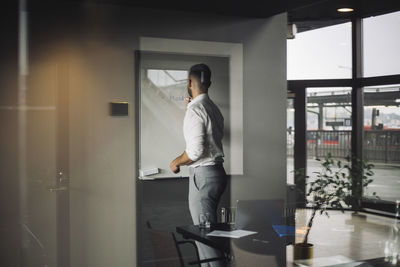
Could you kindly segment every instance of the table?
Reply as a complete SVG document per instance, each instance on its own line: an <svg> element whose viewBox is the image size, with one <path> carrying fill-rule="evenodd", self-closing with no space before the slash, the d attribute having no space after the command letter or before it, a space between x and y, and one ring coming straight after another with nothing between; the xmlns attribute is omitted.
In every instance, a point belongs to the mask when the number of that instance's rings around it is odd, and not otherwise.
<svg viewBox="0 0 400 267"><path fill-rule="evenodd" d="M341 264L329 266L332 267L355 267L357 266L362 267L360 266L367 267L377 266L382 267L396 267L400 266L400 263L395 264L397 265L392 265L392 264L386 261L384 257L380 257L382 258L377 258L365 260L356 261L348 263Z"/></svg>
<svg viewBox="0 0 400 267"><path fill-rule="evenodd" d="M233 250L236 254L240 253L242 258L250 257L251 258L257 258L253 255L271 255L276 257L277 266L286 266L286 253L287 237L281 237L273 230L272 226L265 226L264 229L245 229L248 230L253 230L259 233L237 239L233 239L221 237L215 237L207 236L208 233L214 230L231 230L231 226L227 224L213 224L210 229L201 229L196 225L189 225L176 227L176 231L186 239L192 239L219 250L224 253L225 257L228 259L232 259ZM253 256L245 256L249 254Z"/></svg>
<svg viewBox="0 0 400 267"><path fill-rule="evenodd" d="M192 239L202 243L219 250L224 253L230 253L230 239L228 238L207 236L208 233L214 230L222 230L227 231L231 230L231 225L227 224L220 223L218 224L213 224L210 229L200 229L198 225L189 225L177 227L176 228L177 233L181 234L185 239Z"/></svg>

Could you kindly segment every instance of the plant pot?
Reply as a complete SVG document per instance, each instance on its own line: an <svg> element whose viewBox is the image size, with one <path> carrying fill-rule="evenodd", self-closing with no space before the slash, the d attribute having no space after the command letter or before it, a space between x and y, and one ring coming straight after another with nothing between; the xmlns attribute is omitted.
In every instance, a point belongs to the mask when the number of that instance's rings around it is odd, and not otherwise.
<svg viewBox="0 0 400 267"><path fill-rule="evenodd" d="M306 244L302 243L296 243L293 248L293 249L294 260L308 260L306 261L310 264L312 264L313 252L313 244L307 243Z"/></svg>

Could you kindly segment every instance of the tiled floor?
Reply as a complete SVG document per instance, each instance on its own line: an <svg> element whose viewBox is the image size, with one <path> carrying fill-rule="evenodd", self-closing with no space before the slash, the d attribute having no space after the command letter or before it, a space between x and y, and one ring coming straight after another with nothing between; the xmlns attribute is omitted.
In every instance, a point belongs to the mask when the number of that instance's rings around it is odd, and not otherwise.
<svg viewBox="0 0 400 267"><path fill-rule="evenodd" d="M388 238L391 227L395 219L370 214L362 213L355 215L351 212L329 211L330 218L318 213L315 218L309 237L309 243L314 243L314 259L329 257L340 259L348 258L355 261L380 257L384 257L384 248L385 242ZM310 217L312 210L298 210L297 217L297 227L304 227ZM293 246L287 246L287 256L288 266L293 266ZM302 236L296 236L296 242L302 242ZM318 263L318 260L313 262Z"/></svg>

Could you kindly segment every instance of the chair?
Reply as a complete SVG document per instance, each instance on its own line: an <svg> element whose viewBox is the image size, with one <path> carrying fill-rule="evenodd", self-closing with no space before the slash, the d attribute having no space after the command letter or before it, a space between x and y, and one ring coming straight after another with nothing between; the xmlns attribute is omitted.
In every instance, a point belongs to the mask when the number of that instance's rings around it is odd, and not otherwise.
<svg viewBox="0 0 400 267"><path fill-rule="evenodd" d="M201 263L205 263L214 261L221 260L221 258L215 258L200 260L198 249L194 241L178 241L174 233L158 230L153 229L149 221L146 222L147 230L150 235L152 242L153 247L156 258L155 263L156 267L184 267L186 266L182 256L181 245L191 245L195 252L195 257L194 261L187 262L191 266L196 266L200 267Z"/></svg>
<svg viewBox="0 0 400 267"><path fill-rule="evenodd" d="M261 200L238 200L237 203L235 227L237 229L253 230L258 232L263 240L268 242L266 245L257 243L257 242L244 239L244 240L239 239L232 242L232 249L236 265L237 266L250 266L254 267L269 266L273 267L277 266L282 267L286 265L286 247L284 241L275 234L272 229L272 225L282 225L286 223L285 212L285 203L284 199L265 199Z"/></svg>
<svg viewBox="0 0 400 267"><path fill-rule="evenodd" d="M285 203L283 199L272 199L268 200L238 200L237 205L235 223L235 229L262 230L265 226L270 225L280 225L285 223L284 216L284 203Z"/></svg>

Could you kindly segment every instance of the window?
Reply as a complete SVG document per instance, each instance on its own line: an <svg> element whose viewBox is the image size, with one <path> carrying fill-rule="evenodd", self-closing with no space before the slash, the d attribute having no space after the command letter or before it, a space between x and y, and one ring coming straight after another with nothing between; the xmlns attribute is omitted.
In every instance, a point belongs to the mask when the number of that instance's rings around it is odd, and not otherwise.
<svg viewBox="0 0 400 267"><path fill-rule="evenodd" d="M360 29L362 36L361 44L355 44L355 47L362 47L363 59L363 65L364 75L361 79L352 77L352 52L351 23L345 23L297 34L296 39L287 41L288 53L287 61L289 86L306 94L306 103L304 107L299 108L301 118L297 117L301 124L297 125L297 142L303 142L300 147L307 146L303 151L298 151L294 156L295 166L307 168L307 174L310 178L309 183L316 178L314 172L320 171L320 163L316 159L325 157L329 152L335 159L343 160L354 153L360 156L358 149L359 145L363 145L363 159L375 165L373 181L363 192L365 197L370 198L374 192L384 201L369 203L364 207L385 211L389 209L380 204L392 203L400 198L400 139L400 64L400 54L399 50L400 42L400 11L389 14L363 19L356 19L358 24L354 28L356 35ZM357 145L352 150L352 108L353 103L358 109L364 108L364 120L357 118L356 127L361 129L364 124L363 135L357 135ZM359 105L359 99L354 98L354 103L351 96L352 86L360 83L364 86L363 107ZM289 145L288 146L288 178L291 157ZM288 118L287 130L290 126L290 105L288 102ZM349 79L347 80L337 80L337 88L331 79ZM381 80L381 86L370 86ZM304 118L306 121L305 130L302 125ZM389 78L382 77L388 75L395 75ZM363 77L376 77L373 79L367 79ZM360 89L355 88L358 95ZM362 28L358 27L360 20ZM291 142L288 135L288 144Z"/></svg>
<svg viewBox="0 0 400 267"><path fill-rule="evenodd" d="M287 141L287 183L292 184L294 184L294 152L295 132L294 123L295 117L294 100L293 96L291 97L288 93L287 106L287 125L286 129Z"/></svg>
<svg viewBox="0 0 400 267"><path fill-rule="evenodd" d="M351 23L345 23L309 31L297 34L295 39L287 41L287 70L288 80L309 79L328 79L351 78Z"/></svg>
<svg viewBox="0 0 400 267"><path fill-rule="evenodd" d="M330 153L332 157L343 161L347 156L351 154L351 132L352 128L351 123L351 87L337 87L333 88L307 88L307 130L306 134L307 150L307 173L310 177L309 183L316 178L315 172L321 171L321 163L315 159L320 159L326 156Z"/></svg>
<svg viewBox="0 0 400 267"><path fill-rule="evenodd" d="M375 165L373 169L374 172L373 181L364 192L364 196L370 196L375 192L381 199L385 200L394 201L400 198L399 192L400 192L400 126L400 85L388 85L384 86L364 87L364 158Z"/></svg>
<svg viewBox="0 0 400 267"><path fill-rule="evenodd" d="M380 16L363 19L363 33L364 75L365 77L376 76L391 75L400 74L400 49L399 51L400 43L400 12L396 12Z"/></svg>

